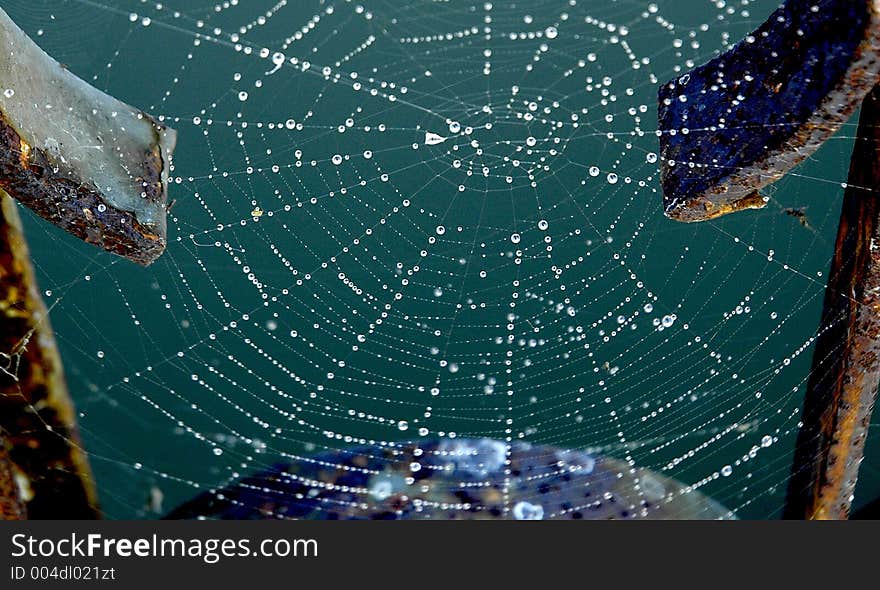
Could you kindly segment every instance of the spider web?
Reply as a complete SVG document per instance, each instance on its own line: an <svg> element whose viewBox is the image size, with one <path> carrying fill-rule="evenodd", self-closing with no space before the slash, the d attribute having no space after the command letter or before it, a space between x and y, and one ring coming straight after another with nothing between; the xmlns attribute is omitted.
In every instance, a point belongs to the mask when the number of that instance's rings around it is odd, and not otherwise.
<svg viewBox="0 0 880 590"><path fill-rule="evenodd" d="M717 55L765 20L777 0L454 2L185 1L12 0L5 9L43 48L93 85L158 116L181 133L172 173L169 248L161 260L145 270L98 251L27 215L27 231L58 338L106 514L115 518L152 516L194 495L273 465L321 451L424 437L521 440L606 454L678 479L748 518L779 515L816 331L854 129L850 124L811 160L772 188L767 209L694 226L670 222L660 212L656 96L658 85ZM868 500L880 487L869 455L860 488ZM806 226L785 212L805 207Z"/></svg>

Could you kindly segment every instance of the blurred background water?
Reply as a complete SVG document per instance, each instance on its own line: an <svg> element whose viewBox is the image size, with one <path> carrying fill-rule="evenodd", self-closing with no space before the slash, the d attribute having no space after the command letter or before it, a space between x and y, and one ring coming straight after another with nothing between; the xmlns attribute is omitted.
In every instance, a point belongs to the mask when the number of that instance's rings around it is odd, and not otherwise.
<svg viewBox="0 0 880 590"><path fill-rule="evenodd" d="M168 252L147 270L87 246L24 212L31 249L53 320L104 508L110 518L156 517L147 498L160 489L166 510L201 491L291 456L358 443L441 436L508 438L603 452L694 485L746 518L773 518L779 515L829 265L854 131L852 123L804 165L770 189L768 208L704 224L683 226L662 217L656 157L656 92L659 85L725 50L768 17L776 0L463 2L175 1L8 0L3 7L44 49L94 86L163 118L180 132L173 173ZM880 495L880 447L870 440L855 505ZM784 211L804 207L807 227Z"/></svg>

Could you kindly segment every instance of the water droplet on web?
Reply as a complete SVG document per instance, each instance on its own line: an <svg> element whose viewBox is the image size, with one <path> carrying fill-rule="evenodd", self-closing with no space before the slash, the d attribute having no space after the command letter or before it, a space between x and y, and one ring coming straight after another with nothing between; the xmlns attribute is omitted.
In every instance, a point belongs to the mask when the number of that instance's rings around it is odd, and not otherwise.
<svg viewBox="0 0 880 590"><path fill-rule="evenodd" d="M519 501L513 508L513 515L516 520L542 520L544 516L544 511L543 506L530 503L526 501Z"/></svg>
<svg viewBox="0 0 880 590"><path fill-rule="evenodd" d="M445 142L446 138L439 135L435 133L429 132L425 133L424 143L427 145L437 145ZM450 131L452 127L450 124Z"/></svg>
<svg viewBox="0 0 880 590"><path fill-rule="evenodd" d="M378 476L376 481L372 482L369 488L369 494L374 499L381 502L388 498L393 494L394 490L392 479L389 477Z"/></svg>

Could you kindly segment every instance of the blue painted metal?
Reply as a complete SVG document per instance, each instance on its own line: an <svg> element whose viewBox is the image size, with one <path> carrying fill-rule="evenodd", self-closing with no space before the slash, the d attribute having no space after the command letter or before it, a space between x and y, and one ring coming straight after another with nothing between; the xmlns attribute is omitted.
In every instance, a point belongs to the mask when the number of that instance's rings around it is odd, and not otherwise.
<svg viewBox="0 0 880 590"><path fill-rule="evenodd" d="M662 86L659 92L659 120L664 211L668 217L684 222L703 221L746 208L761 208L764 204L757 191L777 180L810 155L849 119L880 76L880 4L875 0L788 0L758 29L731 50L687 74Z"/></svg>
<svg viewBox="0 0 880 590"><path fill-rule="evenodd" d="M510 444L490 439L443 439L383 445L365 445L337 451L327 451L276 465L260 473L243 477L222 489L205 492L173 510L166 518L175 519L197 518L247 520L260 519L359 520L584 519L715 519L734 518L734 514L707 496L665 476L613 458L519 441Z"/></svg>

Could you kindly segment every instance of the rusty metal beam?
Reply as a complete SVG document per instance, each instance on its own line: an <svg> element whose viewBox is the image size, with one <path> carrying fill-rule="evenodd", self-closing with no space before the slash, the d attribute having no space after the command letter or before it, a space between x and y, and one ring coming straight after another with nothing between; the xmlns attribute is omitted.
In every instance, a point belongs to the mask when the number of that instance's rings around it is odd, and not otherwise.
<svg viewBox="0 0 880 590"><path fill-rule="evenodd" d="M785 518L844 519L848 517L880 379L880 191L880 86L868 95L863 104L845 193L833 260L826 289L821 322L821 331L816 343L784 513Z"/></svg>
<svg viewBox="0 0 880 590"><path fill-rule="evenodd" d="M26 506L19 485L19 479L16 474L16 470L9 455L8 444L4 436L0 435L0 520L23 520L27 518Z"/></svg>
<svg viewBox="0 0 880 590"><path fill-rule="evenodd" d="M36 283L16 204L7 194L0 190L0 515L7 517L23 517L22 504L26 506L27 517L34 519L92 519L100 516L95 488L86 456L82 449L76 425L75 413L65 382L60 358L45 306Z"/></svg>
<svg viewBox="0 0 880 590"><path fill-rule="evenodd" d="M684 222L705 221L742 210L763 207L767 200L758 191L780 178L815 151L840 128L863 102L861 120L852 160L831 273L826 290L820 334L814 354L784 513L785 518L840 519L848 516L880 377L880 196L880 164L878 160L880 113L880 0L787 0L763 25L728 52L663 86L658 94L664 212L669 218Z"/></svg>

